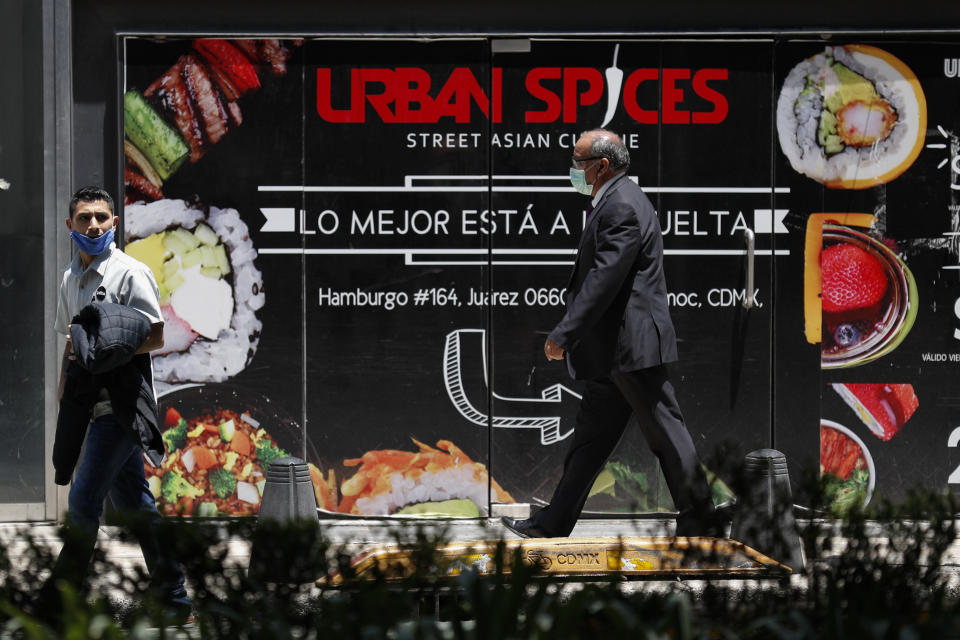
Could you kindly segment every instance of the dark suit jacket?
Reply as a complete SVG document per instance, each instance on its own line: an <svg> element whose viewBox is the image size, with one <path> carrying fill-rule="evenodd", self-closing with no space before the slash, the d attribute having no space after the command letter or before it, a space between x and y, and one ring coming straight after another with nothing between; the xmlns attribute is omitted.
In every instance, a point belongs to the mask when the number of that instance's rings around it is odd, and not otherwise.
<svg viewBox="0 0 960 640"><path fill-rule="evenodd" d="M622 174L614 179L588 217L567 291L566 314L549 337L566 350L566 357L571 376L577 379L592 379L618 372L633 371L674 361L678 358L675 331L669 314L662 260L663 246L659 223L654 208L640 187Z"/></svg>

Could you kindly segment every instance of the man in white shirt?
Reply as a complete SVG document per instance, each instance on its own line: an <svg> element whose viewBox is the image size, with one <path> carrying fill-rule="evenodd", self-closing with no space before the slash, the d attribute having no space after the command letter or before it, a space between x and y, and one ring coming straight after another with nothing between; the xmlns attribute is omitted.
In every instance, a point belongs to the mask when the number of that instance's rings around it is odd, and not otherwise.
<svg viewBox="0 0 960 640"><path fill-rule="evenodd" d="M69 494L68 520L81 534L77 539L67 538L49 585L53 585L58 578L66 579L78 587L82 584L92 556L105 498L109 496L116 509L122 512L139 512L147 523L137 532L142 551L159 597L167 600L175 622L186 621L190 615L191 604L184 587L184 576L174 560L164 553L155 532L160 517L144 474L143 450L130 425L119 424L106 389L102 388L91 414L83 450ZM74 358L69 323L86 305L98 302L124 305L141 313L150 321L150 334L138 350L137 354L144 354L163 345L163 324L156 281L149 267L123 253L112 240L119 224L111 196L98 187L83 187L72 198L66 223L79 252L65 269L59 291L56 331L67 336L59 394L63 394L65 373L69 359Z"/></svg>

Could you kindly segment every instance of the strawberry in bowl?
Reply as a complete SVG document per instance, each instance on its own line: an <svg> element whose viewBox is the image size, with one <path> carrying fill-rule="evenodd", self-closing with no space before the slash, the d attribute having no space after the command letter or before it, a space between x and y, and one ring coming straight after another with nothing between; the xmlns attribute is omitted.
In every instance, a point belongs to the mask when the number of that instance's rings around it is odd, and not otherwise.
<svg viewBox="0 0 960 640"><path fill-rule="evenodd" d="M862 343L883 328L886 309L889 305L888 294L890 283L887 271L876 254L854 244L842 242L827 247L821 252L822 304L824 319L824 346L826 351L834 353L853 348Z"/></svg>
<svg viewBox="0 0 960 640"><path fill-rule="evenodd" d="M912 275L897 254L886 245L867 235L839 225L824 225L823 246L819 256L822 314L821 362L824 368L854 366L868 362L889 352L901 342L912 325L916 312L916 287Z"/></svg>
<svg viewBox="0 0 960 640"><path fill-rule="evenodd" d="M889 287L888 279L883 266L875 255L853 244L841 243L825 248L821 254L822 296L823 310L830 313L841 313L870 308L882 301Z"/></svg>

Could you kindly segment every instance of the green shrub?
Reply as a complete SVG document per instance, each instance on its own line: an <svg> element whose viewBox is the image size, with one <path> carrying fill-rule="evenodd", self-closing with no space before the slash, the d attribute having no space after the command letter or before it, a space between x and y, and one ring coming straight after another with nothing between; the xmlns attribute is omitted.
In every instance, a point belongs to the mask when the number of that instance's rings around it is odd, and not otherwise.
<svg viewBox="0 0 960 640"><path fill-rule="evenodd" d="M960 598L942 562L956 537L956 503L951 495L917 491L899 505L880 500L869 511L853 510L842 519L813 517L802 529L808 572L783 584L674 583L638 584L612 579L570 584L542 574L501 544L493 559L496 570L488 576L466 569L454 581L444 577L432 550L446 539L448 531L420 526L397 528L394 541L410 549L414 573L400 582L391 580L394 566L372 571L368 579L356 579L344 549L335 547L313 523L282 526L250 519L215 521L166 520L159 534L184 567L197 615L196 623L181 631L164 627L166 612L144 569L121 569L96 553L89 583L78 591L69 584L59 584L62 608L56 621L31 606L55 559L46 546L25 534L25 550L13 563L6 548L0 549L0 637L47 638L193 637L198 638L448 638L478 640L569 638L742 638L746 639L937 638L960 637ZM255 552L249 572L229 557L230 540L249 540ZM338 574L345 580L341 586L315 586L312 580ZM130 520L122 530L136 531L142 523Z"/></svg>

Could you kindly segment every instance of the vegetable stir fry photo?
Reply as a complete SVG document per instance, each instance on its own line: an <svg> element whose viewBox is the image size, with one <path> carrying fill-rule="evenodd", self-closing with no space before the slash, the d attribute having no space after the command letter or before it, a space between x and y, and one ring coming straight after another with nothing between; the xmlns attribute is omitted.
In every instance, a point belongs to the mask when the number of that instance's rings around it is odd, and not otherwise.
<svg viewBox="0 0 960 640"><path fill-rule="evenodd" d="M165 414L163 438L168 454L159 468L145 462L147 482L163 515L207 516L238 516L258 514L266 477L266 470L273 461L288 455L249 414L220 408L215 413L202 415L188 421L174 408L168 408Z"/></svg>

